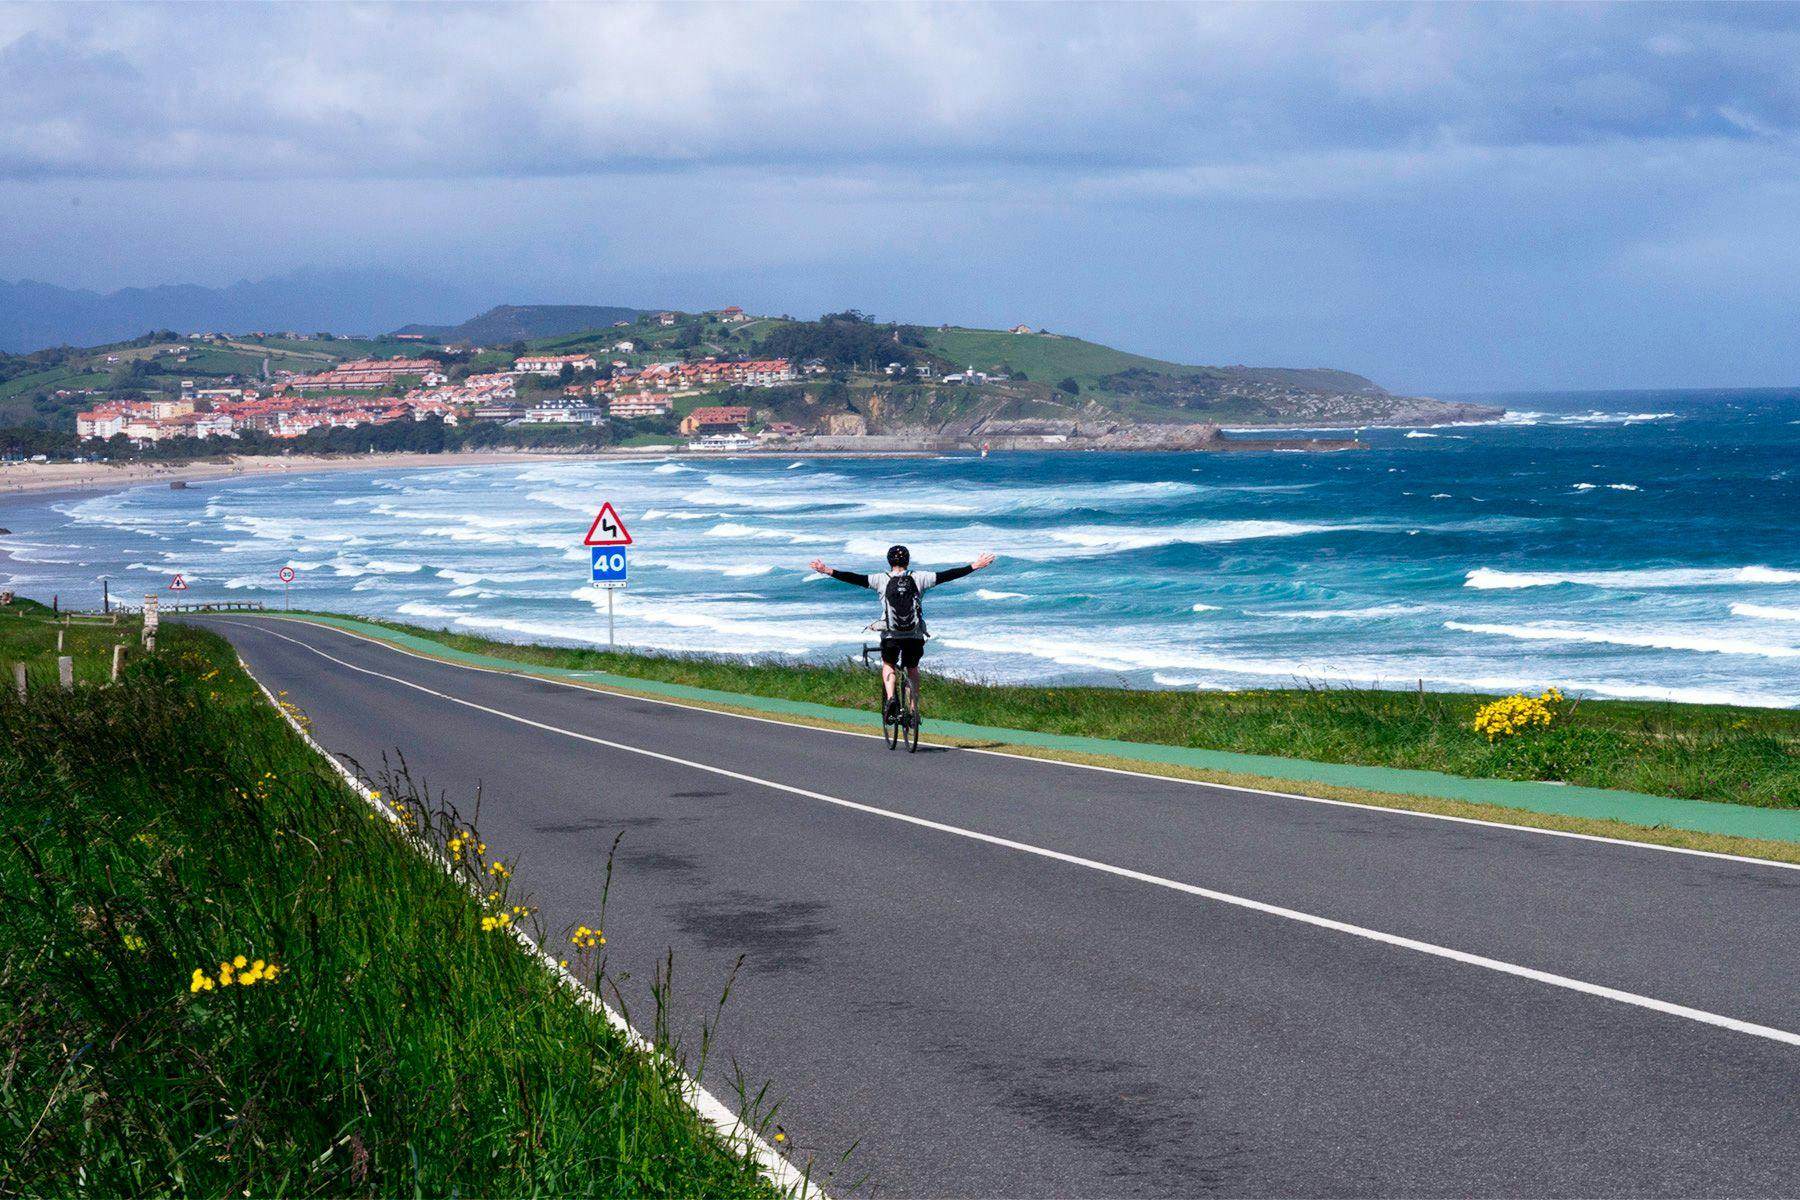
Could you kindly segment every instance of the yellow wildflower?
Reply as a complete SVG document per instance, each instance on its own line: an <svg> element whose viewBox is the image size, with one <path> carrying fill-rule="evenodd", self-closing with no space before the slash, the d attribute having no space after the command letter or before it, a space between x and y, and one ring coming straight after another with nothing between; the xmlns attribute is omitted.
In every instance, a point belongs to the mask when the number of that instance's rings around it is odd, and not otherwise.
<svg viewBox="0 0 1800 1200"><path fill-rule="evenodd" d="M135 952L143 951L147 944L143 937L134 933L125 933L121 939L126 949Z"/></svg>
<svg viewBox="0 0 1800 1200"><path fill-rule="evenodd" d="M1546 728L1551 725L1564 698L1559 690L1552 686L1536 698L1516 694L1492 702L1478 709L1472 728L1486 736L1491 743L1501 738L1517 735L1534 728Z"/></svg>

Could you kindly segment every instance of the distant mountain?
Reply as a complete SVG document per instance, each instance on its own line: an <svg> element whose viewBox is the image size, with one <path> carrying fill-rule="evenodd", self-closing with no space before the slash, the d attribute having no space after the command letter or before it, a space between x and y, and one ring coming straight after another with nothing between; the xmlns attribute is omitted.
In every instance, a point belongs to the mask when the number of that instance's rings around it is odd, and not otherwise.
<svg viewBox="0 0 1800 1200"><path fill-rule="evenodd" d="M125 340L152 330L248 332L262 330L311 332L372 333L409 319L449 320L492 299L436 282L373 272L306 272L258 281L242 281L219 289L187 284L125 289L105 294L28 280L0 283L0 351L23 352L59 345L91 346Z"/></svg>
<svg viewBox="0 0 1800 1200"><path fill-rule="evenodd" d="M450 343L465 342L480 345L493 345L559 336L608 327L619 321L635 322L642 310L621 307L574 305L501 305L455 326L411 324L394 331L399 334L420 334Z"/></svg>

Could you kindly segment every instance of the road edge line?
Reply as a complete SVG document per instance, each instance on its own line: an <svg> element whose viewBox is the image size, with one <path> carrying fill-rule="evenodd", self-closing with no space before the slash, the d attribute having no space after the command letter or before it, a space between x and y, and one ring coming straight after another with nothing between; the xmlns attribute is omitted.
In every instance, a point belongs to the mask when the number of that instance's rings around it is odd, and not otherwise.
<svg viewBox="0 0 1800 1200"><path fill-rule="evenodd" d="M667 1059L619 1013L515 924L506 931L584 1006L599 1014L625 1039L629 1047L662 1060L682 1079L681 1100L732 1149L751 1158L769 1181L793 1200L831 1200L822 1187L787 1159L689 1073ZM352 771L321 745L238 655L238 664L275 711L304 742L331 767L373 811L391 823L398 823L398 815L381 801ZM455 881L450 863L435 854L428 855Z"/></svg>

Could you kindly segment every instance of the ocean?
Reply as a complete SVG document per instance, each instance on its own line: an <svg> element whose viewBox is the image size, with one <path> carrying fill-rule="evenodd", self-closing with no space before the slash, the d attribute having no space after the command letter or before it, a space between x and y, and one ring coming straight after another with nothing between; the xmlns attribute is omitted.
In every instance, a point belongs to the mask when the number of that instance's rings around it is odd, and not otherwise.
<svg viewBox="0 0 1800 1200"><path fill-rule="evenodd" d="M874 571L889 543L909 543L917 566L953 566L991 549L996 567L928 595L931 669L986 680L1224 689L1327 685L1503 691L1557 685L1570 694L1798 707L1800 692L1800 391L1546 394L1486 398L1513 410L1497 425L1362 431L1371 451L1182 454L1022 453L896 460L751 457L467 466L256 478L0 501L0 587L95 608L103 573L116 596L134 603L182 573L190 600L284 601L278 568L293 566L292 605L394 618L520 641L605 645L606 596L590 587L582 537L602 500L613 502L633 533L630 586L616 594L620 644L662 650L842 660L864 643L874 597L812 575L806 562Z"/></svg>

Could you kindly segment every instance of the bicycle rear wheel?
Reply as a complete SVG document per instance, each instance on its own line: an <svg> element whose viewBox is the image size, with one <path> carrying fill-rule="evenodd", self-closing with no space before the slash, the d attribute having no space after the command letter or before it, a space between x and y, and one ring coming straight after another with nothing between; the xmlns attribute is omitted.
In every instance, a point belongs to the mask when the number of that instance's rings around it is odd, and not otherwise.
<svg viewBox="0 0 1800 1200"><path fill-rule="evenodd" d="M916 753L922 720L919 708L917 693L908 696L908 702L903 711L902 718L905 723L905 735L908 746L909 753Z"/></svg>
<svg viewBox="0 0 1800 1200"><path fill-rule="evenodd" d="M891 720L884 686L878 686L878 708L882 715L883 735L890 750L896 749L901 735L901 723L904 719L905 678L903 673L896 682L896 697L900 702L901 720Z"/></svg>

